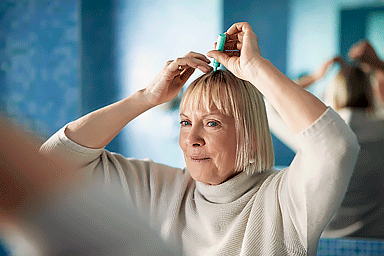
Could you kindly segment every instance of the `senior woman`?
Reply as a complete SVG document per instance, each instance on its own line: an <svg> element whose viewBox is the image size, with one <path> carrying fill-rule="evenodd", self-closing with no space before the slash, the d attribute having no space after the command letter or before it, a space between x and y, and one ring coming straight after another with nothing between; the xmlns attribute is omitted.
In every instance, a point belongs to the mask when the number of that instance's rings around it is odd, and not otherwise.
<svg viewBox="0 0 384 256"><path fill-rule="evenodd" d="M121 192L134 206L140 214L148 219L152 228L167 242L181 247L185 255L315 255L320 234L341 202L354 166L358 151L356 138L349 128L334 111L282 74L267 60L261 57L256 36L248 23L236 23L228 29L226 47L230 52L211 51L207 55L216 59L230 71L213 72L205 55L192 52L173 61L169 61L151 85L118 102L95 111L67 125L50 138L40 150L47 154L65 151L65 156L93 178L122 188ZM147 160L130 159L103 149L127 123L148 109L169 101L177 95L196 67L206 73L191 84L187 89L180 106L180 146L183 151L187 167L183 169L174 168ZM281 171L274 170L272 145L262 96L260 92L270 101L295 134L301 149L289 167Z"/></svg>

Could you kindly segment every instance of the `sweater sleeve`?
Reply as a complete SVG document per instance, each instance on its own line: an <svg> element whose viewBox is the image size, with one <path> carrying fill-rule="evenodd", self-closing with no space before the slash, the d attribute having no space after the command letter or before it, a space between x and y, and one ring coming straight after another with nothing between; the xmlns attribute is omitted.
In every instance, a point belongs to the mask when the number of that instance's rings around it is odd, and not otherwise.
<svg viewBox="0 0 384 256"><path fill-rule="evenodd" d="M84 147L76 143L68 138L65 134L65 128L69 125L67 124L62 128L50 137L40 148L40 152L45 155L59 156L66 161L68 161L76 168L81 168L86 166L98 159L101 155L104 150L103 148L97 149L93 149Z"/></svg>
<svg viewBox="0 0 384 256"><path fill-rule="evenodd" d="M346 191L350 178L352 174L359 150L359 146L355 135L349 127L333 109L328 108L310 127L295 136L299 150L291 164L284 172L284 184L282 184L282 196L289 207L290 216L296 216L301 219L294 219L295 225L301 230L306 230L306 234L308 250L309 255L316 254L318 240L323 230L334 213L340 205ZM302 223L302 219L306 219L306 224Z"/></svg>
<svg viewBox="0 0 384 256"><path fill-rule="evenodd" d="M131 158L127 158L119 154L111 152L103 148L99 149L88 148L80 145L69 139L64 133L65 127L63 127L46 141L40 148L40 152L47 155L58 155L73 164L82 172L82 177L85 177L87 186L96 188L101 185L118 187L122 197L129 201L144 219L149 219L153 228L158 229L162 229L161 224L168 216L172 212L179 206L183 193L190 182L190 174L184 170L156 163L148 159L139 160Z"/></svg>

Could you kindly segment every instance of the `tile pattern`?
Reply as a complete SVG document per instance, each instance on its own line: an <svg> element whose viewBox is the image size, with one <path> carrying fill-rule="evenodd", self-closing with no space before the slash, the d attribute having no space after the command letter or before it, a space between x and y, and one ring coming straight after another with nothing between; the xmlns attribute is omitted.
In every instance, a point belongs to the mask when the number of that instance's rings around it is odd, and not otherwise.
<svg viewBox="0 0 384 256"><path fill-rule="evenodd" d="M51 1L41 0L2 0L0 6L0 108L15 121L24 127L35 132L43 137L48 137L66 123L78 117L80 108L79 61L79 13L77 0L55 0Z"/></svg>
<svg viewBox="0 0 384 256"><path fill-rule="evenodd" d="M375 256L384 255L384 241L376 240L354 239L321 239L319 245L318 249L317 256Z"/></svg>

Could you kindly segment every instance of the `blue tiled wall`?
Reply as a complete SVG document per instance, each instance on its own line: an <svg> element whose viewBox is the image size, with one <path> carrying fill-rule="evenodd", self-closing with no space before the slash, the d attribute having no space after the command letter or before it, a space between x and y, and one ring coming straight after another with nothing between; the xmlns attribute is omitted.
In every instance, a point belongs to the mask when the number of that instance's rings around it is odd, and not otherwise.
<svg viewBox="0 0 384 256"><path fill-rule="evenodd" d="M69 121L77 118L79 114L79 41L78 33L79 29L78 4L76 0L57 0L49 1L35 0L2 0L0 4L0 93L0 106L3 112L19 123L25 128L29 129L44 137L48 137L62 126Z"/></svg>
<svg viewBox="0 0 384 256"><path fill-rule="evenodd" d="M318 249L317 256L377 256L384 255L384 241L376 240L354 239L321 239L319 245Z"/></svg>

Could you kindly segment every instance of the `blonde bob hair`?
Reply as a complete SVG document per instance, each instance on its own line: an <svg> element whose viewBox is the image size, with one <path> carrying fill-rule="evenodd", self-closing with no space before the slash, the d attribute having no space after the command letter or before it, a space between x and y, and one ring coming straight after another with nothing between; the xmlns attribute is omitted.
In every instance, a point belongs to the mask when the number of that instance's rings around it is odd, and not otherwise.
<svg viewBox="0 0 384 256"><path fill-rule="evenodd" d="M267 118L264 101L260 92L249 82L239 79L230 72L225 70L219 70L202 75L196 79L186 90L180 104L180 113L187 109L196 109L201 103L208 112L214 106L223 114L234 117L237 139L236 162L236 172L244 171L250 173L259 173L271 168L274 164L274 154L272 140Z"/></svg>
<svg viewBox="0 0 384 256"><path fill-rule="evenodd" d="M369 110L373 110L374 106L371 84L369 77L359 66L355 66L342 66L340 70L336 76L331 87L326 91L326 96L325 101L337 111L347 107L348 108L362 109Z"/></svg>

